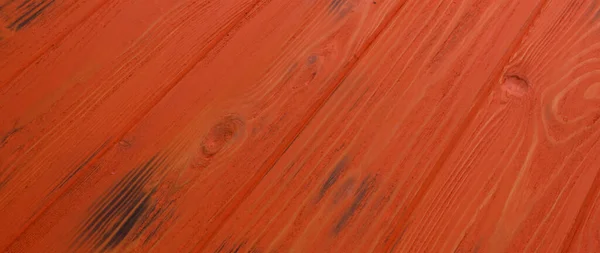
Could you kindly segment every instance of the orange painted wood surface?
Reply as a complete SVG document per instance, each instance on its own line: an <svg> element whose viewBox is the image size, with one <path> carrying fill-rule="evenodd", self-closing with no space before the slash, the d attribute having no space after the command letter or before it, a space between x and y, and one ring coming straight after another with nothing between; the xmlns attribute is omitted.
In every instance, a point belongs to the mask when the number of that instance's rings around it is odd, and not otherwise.
<svg viewBox="0 0 600 253"><path fill-rule="evenodd" d="M147 1L95 0L1 0L0 5L0 211L0 249L7 252L517 252L600 252L598 239L600 184L600 131L599 30L600 4L593 0L474 0L452 1L428 0L200 0Z"/></svg>
<svg viewBox="0 0 600 253"><path fill-rule="evenodd" d="M60 47L47 53L42 62L32 67L12 83L2 87L3 117L4 140L2 146L2 176L1 209L14 214L0 219L0 226L8 229L0 244L4 246L11 242L73 183L79 172L88 168L89 162L101 155L111 146L118 142L125 132L134 125L199 61L244 17L247 11L255 7L254 1L193 2L165 2L166 6L145 6L145 1L134 2L124 1L119 5L101 9L91 18L67 37ZM137 37L127 37L131 33L137 33ZM130 15L137 12L140 16ZM204 22L209 19L214 22ZM126 40L120 41L114 37Z"/></svg>
<svg viewBox="0 0 600 253"><path fill-rule="evenodd" d="M594 1L562 1L550 0L545 3L516 49L511 51L509 59L502 67L502 72L486 85L488 90L462 131L454 146L440 167L428 190L421 198L420 203L407 220L408 226L402 228L402 239L397 247L399 251L468 251L476 249L482 252L555 252L596 252L600 248L578 248L595 240L591 231L576 232L587 238L573 244L573 234L583 224L577 216L588 209L593 200L586 200L586 194L595 194L598 182L594 182L598 171L600 146L598 142L600 135L600 102L595 91L599 76L597 72L599 51L597 45L600 35L594 16L599 10Z"/></svg>

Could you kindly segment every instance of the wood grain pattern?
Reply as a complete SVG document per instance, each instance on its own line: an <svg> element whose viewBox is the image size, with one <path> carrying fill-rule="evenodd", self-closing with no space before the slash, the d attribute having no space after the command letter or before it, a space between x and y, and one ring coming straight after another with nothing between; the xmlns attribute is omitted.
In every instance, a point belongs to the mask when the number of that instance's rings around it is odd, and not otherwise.
<svg viewBox="0 0 600 253"><path fill-rule="evenodd" d="M170 1L114 0L0 0L0 211L0 250L7 252L504 252L600 252L598 236L600 187L600 86L599 75L600 3L596 0L458 0L174 0Z"/></svg>
<svg viewBox="0 0 600 253"><path fill-rule="evenodd" d="M0 149L1 161L0 188L0 208L15 215L0 217L0 226L8 228L0 239L0 246L5 247L20 233L72 183L71 179L92 160L102 154L111 146L164 96L189 70L212 50L258 2L254 0L242 1L212 1L208 2L166 1L162 4L146 5L146 1L125 1L102 9L64 40L59 47L47 53L37 65L27 69L22 76L7 86L0 87L3 104L1 108L3 137ZM113 37L122 35L121 40Z"/></svg>
<svg viewBox="0 0 600 253"><path fill-rule="evenodd" d="M548 1L521 44L512 54L500 77L490 83L490 92L441 169L429 190L408 221L410 225L403 229L403 238L398 247L398 251L468 251L476 249L483 252L566 252L570 245L577 248L572 252L596 252L590 249L583 250L577 246L586 244L571 243L572 232L592 237L589 232L579 231L583 221L576 217L593 203L586 199L587 192L594 193L598 183L595 178L598 173L599 132L600 104L595 89L598 78L598 23L593 18L598 9L593 1Z"/></svg>
<svg viewBox="0 0 600 253"><path fill-rule="evenodd" d="M337 85L345 73L365 50L403 2L392 1L375 5L371 2L350 1L340 2L271 1L260 4L235 26L235 33L230 33L201 61L137 124L123 136L100 158L83 166L77 179L70 179L71 188L46 209L10 246L9 250L38 251L50 246L59 250L130 250L143 251L152 248L158 252L174 249L190 250L209 238L265 173ZM135 101L126 101L133 95L124 92L101 102L109 108L93 113L92 120L77 125L103 125L108 113ZM173 46L197 41L189 38L191 30L184 39L172 41ZM93 151L92 140L80 144L83 150ZM139 88L140 81L131 82L130 92ZM164 54L165 59L182 61L180 57ZM148 73L153 69L141 69L134 73ZM125 115L115 122L132 117Z"/></svg>
<svg viewBox="0 0 600 253"><path fill-rule="evenodd" d="M313 120L217 234L207 248L205 252L237 250L244 252L274 252L291 250L301 252L385 252L397 250L402 238L402 229L408 225L407 219L415 210L439 169L439 165L447 156L464 126L472 118L471 112L488 89L488 81L497 79L508 57L507 53L514 49L542 5L536 2L512 1L464 1L457 3L442 1L408 1L402 10L349 75ZM418 249L410 252L437 252Z"/></svg>
<svg viewBox="0 0 600 253"><path fill-rule="evenodd" d="M66 0L61 1L51 0L1 0L0 6L0 87L4 86L23 73L23 71L35 63L49 50L55 47L74 29L91 16L96 11L112 1L108 0L86 0L82 1Z"/></svg>

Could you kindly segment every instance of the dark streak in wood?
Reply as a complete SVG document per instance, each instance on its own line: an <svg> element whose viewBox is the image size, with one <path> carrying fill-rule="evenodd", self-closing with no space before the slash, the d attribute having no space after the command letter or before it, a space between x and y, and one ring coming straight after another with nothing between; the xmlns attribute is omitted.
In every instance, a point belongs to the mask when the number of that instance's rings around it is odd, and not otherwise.
<svg viewBox="0 0 600 253"><path fill-rule="evenodd" d="M147 195L142 202L133 212L121 226L116 233L110 240L104 248L105 250L112 249L125 239L125 238L133 228L134 226L140 219L144 213L148 209L149 201L149 195ZM118 224L114 224L114 228L118 227Z"/></svg>
<svg viewBox="0 0 600 253"><path fill-rule="evenodd" d="M164 215L164 209L159 210L161 211L156 212L154 216L146 219L146 223L145 224L140 230L141 230L136 236L136 238L140 236L142 232L149 228L149 226L153 221L157 221L159 216L163 216L159 223L147 234L145 239L144 240L143 244L147 244L149 242L153 239L160 229L162 229L164 224L168 221L173 219L173 215L172 210L171 211L168 215ZM171 209L170 208L167 207L167 209Z"/></svg>
<svg viewBox="0 0 600 253"><path fill-rule="evenodd" d="M344 0L332 0L332 2L330 4L329 9L331 12L335 11L343 4Z"/></svg>
<svg viewBox="0 0 600 253"><path fill-rule="evenodd" d="M19 30L21 29L34 20L50 6L55 0L45 1L44 0L36 3L34 2L27 4L27 7L23 14L14 20L7 28L14 30ZM23 7L24 3L22 3L16 8L19 9Z"/></svg>
<svg viewBox="0 0 600 253"><path fill-rule="evenodd" d="M13 169L9 171L5 170L0 171L0 189L1 189L11 180L13 176L17 171L18 170ZM5 134L0 138L0 148L3 148L8 142L11 137L15 134L19 132L24 128L22 127L13 127L13 129L12 129Z"/></svg>
<svg viewBox="0 0 600 253"><path fill-rule="evenodd" d="M241 248L248 243L244 239L244 241L237 243L229 244L231 237L229 237L220 243L219 247L215 250L215 253L223 252L227 251L229 253L236 253L240 252ZM246 251L248 252L252 252L252 250L255 250L254 246L250 251Z"/></svg>
<svg viewBox="0 0 600 253"><path fill-rule="evenodd" d="M152 198L156 191L156 187L148 189L150 180L157 170L163 166L164 158L158 159L156 155L143 165L125 175L120 181L104 194L98 202L91 207L92 214L83 222L71 248L80 248L87 245L99 250L104 251L113 249L124 241L131 233L135 229L139 231L133 236L138 237L157 217L156 213L150 214L157 210L153 203Z"/></svg>
<svg viewBox="0 0 600 253"><path fill-rule="evenodd" d="M348 209L344 212L339 220L334 227L333 232L334 236L338 234L343 230L350 220L356 213L360 207L365 201L373 190L375 183L375 178L369 176L362 181L359 187L356 192L355 198Z"/></svg>
<svg viewBox="0 0 600 253"><path fill-rule="evenodd" d="M240 252L241 247L243 247L246 243L247 242L242 242L240 243L234 244L232 249L228 252L231 253L236 253Z"/></svg>
<svg viewBox="0 0 600 253"><path fill-rule="evenodd" d="M402 230L398 237L396 238L391 238L389 239L394 239L394 243L391 248L390 252L394 252L399 243L401 242L408 226L405 226Z"/></svg>
<svg viewBox="0 0 600 253"><path fill-rule="evenodd" d="M328 178L323 185L320 190L318 199L321 200L330 188L335 184L346 167L347 165L347 160L348 160L346 156L344 156L336 165L334 169L330 174Z"/></svg>
<svg viewBox="0 0 600 253"><path fill-rule="evenodd" d="M0 138L0 148L4 147L7 143L11 136L17 133L23 129L23 127L15 127L9 131Z"/></svg>
<svg viewBox="0 0 600 253"><path fill-rule="evenodd" d="M32 1L30 0L25 0L15 8L18 10L21 9L25 6L27 5L28 7L31 6L32 6L30 2Z"/></svg>
<svg viewBox="0 0 600 253"><path fill-rule="evenodd" d="M226 239L225 241L222 242L219 246L215 252L215 253L219 253L222 252L225 247L227 243Z"/></svg>
<svg viewBox="0 0 600 253"><path fill-rule="evenodd" d="M100 151L104 149L108 143L109 142L105 142L93 152L82 162L81 162L79 166L73 170L55 187L54 188L51 192L53 192L63 187L68 181L72 179L74 175L75 175L83 168L90 163L91 160L97 156L100 152Z"/></svg>

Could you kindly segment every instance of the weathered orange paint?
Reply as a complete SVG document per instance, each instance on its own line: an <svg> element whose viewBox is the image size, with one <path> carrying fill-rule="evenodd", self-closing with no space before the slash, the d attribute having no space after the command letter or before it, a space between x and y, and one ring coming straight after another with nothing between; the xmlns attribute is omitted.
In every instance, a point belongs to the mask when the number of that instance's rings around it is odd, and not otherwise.
<svg viewBox="0 0 600 253"><path fill-rule="evenodd" d="M202 0L145 1L97 0L3 0L0 4L0 211L0 250L11 252L390 252L596 252L600 248L594 235L599 221L597 213L600 118L598 5L595 0L475 0L453 1L427 0Z"/></svg>

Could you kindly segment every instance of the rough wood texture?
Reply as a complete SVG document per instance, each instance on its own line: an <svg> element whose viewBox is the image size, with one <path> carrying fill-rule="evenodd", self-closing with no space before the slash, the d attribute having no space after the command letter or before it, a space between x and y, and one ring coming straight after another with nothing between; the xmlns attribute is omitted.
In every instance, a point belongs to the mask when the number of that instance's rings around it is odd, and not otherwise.
<svg viewBox="0 0 600 253"><path fill-rule="evenodd" d="M174 0L170 1L112 0L0 0L0 211L0 250L11 252L485 252L600 252L597 234L600 188L600 131L599 30L600 4L593 0L474 0L452 1L428 0Z"/></svg>
<svg viewBox="0 0 600 253"><path fill-rule="evenodd" d="M469 121L478 102L488 89L488 80L497 79L506 59L505 55L514 48L541 6L539 3L515 1L465 1L461 4L435 1L409 1L368 53L364 56L324 107L222 229L206 252L221 248L247 251L254 248L268 252L293 248L303 252L321 251L326 252L387 252L397 247L402 232L431 183L465 125Z"/></svg>
<svg viewBox="0 0 600 253"><path fill-rule="evenodd" d="M98 101L100 108L82 123L91 127L119 124L97 132L92 141L84 128L74 140L80 140L86 133L88 140L77 147L94 155L106 146L111 146L104 157L95 163L84 160L84 165L75 164L62 170L69 172L77 171L77 178L67 180L73 187L45 210L10 247L17 249L42 249L53 242L65 245L61 238L76 238L73 247L113 248L112 238L119 238L118 231L128 221L138 219L134 214L145 198L136 199L136 190L118 187L121 179L129 185L143 184L143 193L152 195L153 206L133 229L145 230L143 237L154 237L146 242L134 236L119 239L136 240L149 248L165 234L172 238L155 247L179 247L186 249L195 247L199 238L207 238L255 185L337 85L344 75L404 2L389 2L376 6L369 2L303 2L272 1L260 3L203 59L143 118L115 141L101 142L123 127L122 121L132 118L130 109L123 112L116 109L140 105L129 97L140 96L140 84L158 86L165 73L148 76L154 68L133 71L147 81L127 80L115 94ZM196 21L183 23L191 28L184 41L170 42L174 50L182 47L181 43L191 43L195 46L203 46L190 37ZM143 171L136 178L138 167L159 170L143 181ZM145 221L158 226L163 222L169 231L145 229ZM183 58L164 54L171 61L177 61L167 71L180 66ZM90 206L104 196L111 200L97 203L100 207ZM112 113L119 119L103 123ZM163 209L168 210L155 217L148 217ZM151 61L164 66L164 60L158 59ZM198 206L199 201L218 203ZM156 156L155 163L141 166ZM188 193L190 186L203 188ZM64 159L74 160L71 154L65 154ZM199 224L187 227L190 219ZM103 83L110 86L114 83L111 79ZM13 205L15 209L26 209L21 205ZM110 189L121 192L115 196ZM55 222L51 228L43 225ZM40 239L39 234L50 235ZM235 75L228 74L235 69Z"/></svg>
<svg viewBox="0 0 600 253"><path fill-rule="evenodd" d="M45 53L61 44L65 37L77 27L91 17L95 11L104 11L104 7L108 4L116 1L88 0L81 1L69 0L62 1L50 0L1 0L0 5L0 68L1 72L0 79L0 87L4 86L22 74L25 69L36 64Z"/></svg>
<svg viewBox="0 0 600 253"><path fill-rule="evenodd" d="M72 184L80 171L89 168L90 161L97 158L115 143L175 85L201 60L245 17L247 12L255 7L256 1L237 1L183 2L177 4L155 5L139 10L145 1L134 2L124 1L114 8L105 7L62 42L61 47L50 51L40 64L8 86L3 86L2 94L5 105L2 109L5 136L0 153L3 157L1 179L0 208L14 215L0 217L0 226L7 228L4 232L12 236L1 237L0 245L4 246L16 236ZM138 33L137 38L125 37L125 41L116 40L115 44L105 42L121 34ZM149 22L144 25L144 18L148 18ZM130 15L137 11L140 16Z"/></svg>
<svg viewBox="0 0 600 253"><path fill-rule="evenodd" d="M598 166L599 138L600 98L595 87L599 79L597 59L600 55L597 45L600 35L594 16L598 8L593 1L547 1L521 43L510 55L510 59L503 67L502 73L488 84L489 89L481 104L431 184L431 188L422 198L421 203L408 220L409 226L403 229L403 237L398 246L398 251L468 251L476 249L482 252L564 252L574 245L574 252L596 252L599 248L582 250L579 246L585 246L594 241L591 231L580 231L583 224L581 215L587 215L595 197L585 195L596 195ZM572 244L573 232L589 238Z"/></svg>

